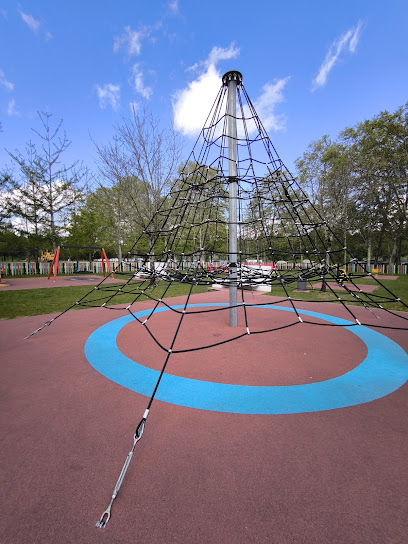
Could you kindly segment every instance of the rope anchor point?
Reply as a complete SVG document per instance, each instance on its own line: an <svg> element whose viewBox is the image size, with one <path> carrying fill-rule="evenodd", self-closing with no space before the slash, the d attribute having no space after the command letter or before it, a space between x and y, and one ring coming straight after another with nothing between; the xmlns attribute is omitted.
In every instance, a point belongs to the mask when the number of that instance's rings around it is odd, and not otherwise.
<svg viewBox="0 0 408 544"><path fill-rule="evenodd" d="M101 528L105 528L111 516L111 509L114 501L119 491L122 484L131 460L133 455L134 450L137 443L142 437L144 431L145 423L150 409L146 409L142 418L136 429L133 439L133 444L131 450L130 450L123 466L120 474L115 486L108 506L102 514L100 518L96 523L96 527Z"/></svg>

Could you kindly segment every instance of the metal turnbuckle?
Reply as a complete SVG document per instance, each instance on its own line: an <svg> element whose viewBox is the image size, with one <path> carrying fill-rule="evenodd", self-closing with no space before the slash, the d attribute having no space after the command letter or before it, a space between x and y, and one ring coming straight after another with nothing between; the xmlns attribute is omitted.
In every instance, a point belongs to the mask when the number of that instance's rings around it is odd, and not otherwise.
<svg viewBox="0 0 408 544"><path fill-rule="evenodd" d="M111 508L115 497L112 496L112 498L107 509L104 511L101 517L96 523L96 527L100 528L104 528L107 524L110 518L111 514Z"/></svg>
<svg viewBox="0 0 408 544"><path fill-rule="evenodd" d="M143 417L136 429L133 439L133 444L131 450L130 450L123 466L121 472L114 488L110 502L106 510L102 514L100 518L96 523L96 527L101 528L105 528L111 516L111 509L114 501L119 491L124 479L126 473L133 455L134 450L137 443L142 437L144 431L145 423L149 412L148 408L145 412Z"/></svg>
<svg viewBox="0 0 408 544"><path fill-rule="evenodd" d="M46 327L48 327L55 319L55 318L47 322L42 326L31 333L25 337L23 338L25 339L29 339L29 338L37 333Z"/></svg>

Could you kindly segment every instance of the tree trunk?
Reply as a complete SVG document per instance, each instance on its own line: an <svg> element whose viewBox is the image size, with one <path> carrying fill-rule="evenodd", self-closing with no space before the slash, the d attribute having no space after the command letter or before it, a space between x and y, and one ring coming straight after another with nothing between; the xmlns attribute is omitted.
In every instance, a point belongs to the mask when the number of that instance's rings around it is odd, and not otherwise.
<svg viewBox="0 0 408 544"><path fill-rule="evenodd" d="M151 272L154 272L155 268L154 248L155 238L153 237L151 238L149 238L149 268Z"/></svg>
<svg viewBox="0 0 408 544"><path fill-rule="evenodd" d="M344 265L346 265L348 259L347 258L347 231L345 228L344 233Z"/></svg>
<svg viewBox="0 0 408 544"><path fill-rule="evenodd" d="M329 253L331 249L331 241L330 234L327 238L327 247L325 261L325 265L326 269L328 269L330 264L330 258ZM326 286L326 271L323 275L322 280L321 292L326 292L327 287Z"/></svg>
<svg viewBox="0 0 408 544"><path fill-rule="evenodd" d="M122 246L121 239L119 236L118 241L118 263L120 264L122 261Z"/></svg>
<svg viewBox="0 0 408 544"><path fill-rule="evenodd" d="M380 232L378 242L376 251L374 257L375 262L375 266L377 267L379 258L380 258L381 254L381 250L383 242L385 231L384 221L383 223Z"/></svg>
<svg viewBox="0 0 408 544"><path fill-rule="evenodd" d="M403 225L400 225L400 227L394 234L393 246L390 258L390 264L393 265L398 265L400 262L401 256L402 242L403 234L402 236L403 229Z"/></svg>
<svg viewBox="0 0 408 544"><path fill-rule="evenodd" d="M366 267L368 271L371 271L371 263L372 245L372 241L371 232L370 230L367 242L367 265Z"/></svg>
<svg viewBox="0 0 408 544"><path fill-rule="evenodd" d="M392 251L390 257L390 265L396 265L398 260L398 241L395 239L394 239Z"/></svg>

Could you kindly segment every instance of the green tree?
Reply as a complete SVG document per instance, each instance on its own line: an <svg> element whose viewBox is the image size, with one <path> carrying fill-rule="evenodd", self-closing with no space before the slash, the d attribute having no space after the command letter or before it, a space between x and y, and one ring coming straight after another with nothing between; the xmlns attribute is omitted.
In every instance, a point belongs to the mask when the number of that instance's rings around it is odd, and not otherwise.
<svg viewBox="0 0 408 544"><path fill-rule="evenodd" d="M357 234L363 242L369 264L373 256L376 262L385 251L393 264L400 261L407 235L407 181L408 161L407 138L407 105L397 109L394 113L384 112L353 127L349 127L341 132L337 141L332 141L327 135L309 145L307 151L296 162L299 175L299 181L319 214L326 219L330 228L343 242L345 247L354 244L353 253L362 255L362 251L356 244Z"/></svg>
<svg viewBox="0 0 408 544"><path fill-rule="evenodd" d="M164 211L170 210L167 228L170 232L166 240L166 246L179 254L183 253L187 255L193 253L192 257L203 262L208 259L212 260L219 253L226 253L228 245L226 212L228 192L220 181L216 169L199 164L194 161L190 161L179 169L178 176L173 186Z"/></svg>
<svg viewBox="0 0 408 544"><path fill-rule="evenodd" d="M308 196L313 206L327 222L331 230L340 234L344 241L344 245L347 246L347 233L352 229L355 218L355 181L352 166L352 162L349 151L345 145L339 142L332 141L326 134L319 140L312 142L302 157L296 160L299 182Z"/></svg>
<svg viewBox="0 0 408 544"><path fill-rule="evenodd" d="M27 248L27 240L21 236L15 233L11 220L12 216L9 204L9 196L15 188L11 175L6 170L0 174L0 254L3 259L13 258L18 258L26 254Z"/></svg>
<svg viewBox="0 0 408 544"><path fill-rule="evenodd" d="M378 259L386 247L391 264L396 264L400 263L403 242L408 236L407 227L408 214L407 205L408 155L406 144L408 136L408 103L391 113L385 111L376 116L342 132L341 136L349 146L353 159L353 166L359 193L358 200L360 215L366 222L365 229L368 240L368 262L371 255L371 243L374 231L376 244L374 258Z"/></svg>
<svg viewBox="0 0 408 544"><path fill-rule="evenodd" d="M62 120L53 128L51 124L51 114L38 112L42 127L41 131L34 130L40 142L40 147L30 141L24 153L17 150L8 153L17 166L19 171L14 180L17 188L10 197L11 214L25 223L25 230L27 234L41 235L49 239L55 252L60 237L64 234L70 212L83 200L83 184L88 174L86 170L78 167L77 161L67 167L61 163L63 153L68 149L70 142L61 130Z"/></svg>
<svg viewBox="0 0 408 544"><path fill-rule="evenodd" d="M123 199L117 186L111 187L98 187L94 192L89 192L83 205L79 207L71 217L68 237L66 243L69 245L103 247L110 256L118 257L121 261L121 249L123 245L130 247L139 233L132 223L132 204Z"/></svg>
<svg viewBox="0 0 408 544"><path fill-rule="evenodd" d="M39 250L41 245L45 244L44 235L44 224L45 216L43 204L44 203L43 184L43 171L41 161L38 156L34 144L29 141L24 154L17 152L10 155L18 165L20 170L19 183L14 181L13 188L9 190L5 199L7 209L9 216L15 218L13 223L15 232L27 240L28 257L33 256L39 262Z"/></svg>

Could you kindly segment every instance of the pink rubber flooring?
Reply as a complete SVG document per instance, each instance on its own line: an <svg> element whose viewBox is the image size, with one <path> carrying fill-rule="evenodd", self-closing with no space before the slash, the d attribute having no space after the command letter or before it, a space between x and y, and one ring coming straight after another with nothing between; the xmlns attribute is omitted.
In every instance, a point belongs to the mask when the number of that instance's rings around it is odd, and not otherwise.
<svg viewBox="0 0 408 544"><path fill-rule="evenodd" d="M74 286L85 285L98 285L102 278L101 276L91 275L85 275L80 274L73 276L57 276L55 283L52 277L49 280L45 277L20 278L16 277L8 276L2 280L2 284L0 284L0 288L2 291L11 290L32 289L39 288L48 288ZM113 279L109 277L104 281L107 283L118 283L125 280L115 278Z"/></svg>
<svg viewBox="0 0 408 544"><path fill-rule="evenodd" d="M97 543L192 544L223 543L404 544L408 533L407 411L408 407L407 384L390 395L366 404L323 412L283 415L242 415L196 410L154 400L142 440L137 444L135 453L105 530L94 527L107 504L129 449L135 428L147 405L148 399L114 383L95 371L86 359L83 350L86 339L100 325L124 314L100 308L70 312L27 341L22 338L43 324L51 316L38 316L0 322L1 362L1 426L2 508L0 522L0 544ZM251 336L204 351L174 356L167 372L199 379L258 385L282 385L324 380L348 371L362 361L367 349L356 336L339 328L301 324L275 333ZM192 316L178 347L198 345L210 337L216 341L231 335L224 312ZM143 336L141 326L126 325L118 335L118 344L124 353L152 368L159 368L164 354ZM170 312L163 312L154 324L164 343L169 341L174 323ZM211 293L192 296L192 303L225 301L226 293ZM382 331L408 351L408 332ZM339 309L333 305L313 304L306 308L335 316ZM262 325L268 310L257 310L252 320L254 327ZM254 300L269 302L271 298L255 294ZM141 302L135 310L151 307L150 302Z"/></svg>

